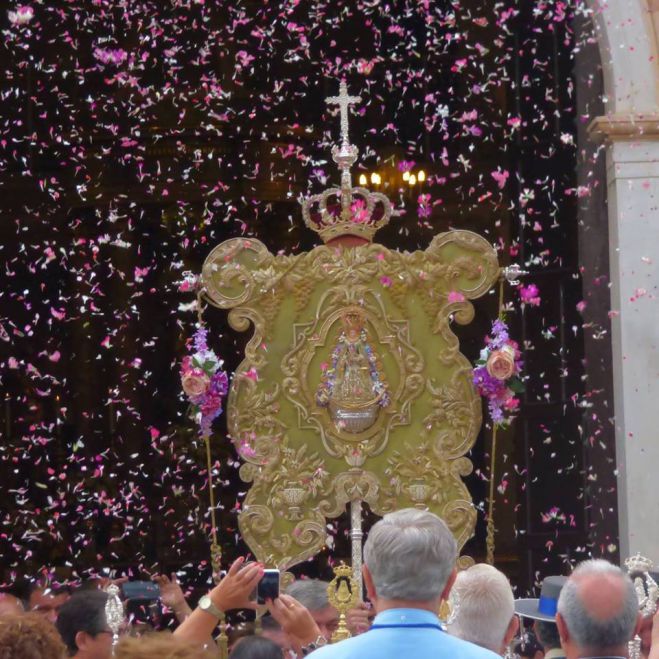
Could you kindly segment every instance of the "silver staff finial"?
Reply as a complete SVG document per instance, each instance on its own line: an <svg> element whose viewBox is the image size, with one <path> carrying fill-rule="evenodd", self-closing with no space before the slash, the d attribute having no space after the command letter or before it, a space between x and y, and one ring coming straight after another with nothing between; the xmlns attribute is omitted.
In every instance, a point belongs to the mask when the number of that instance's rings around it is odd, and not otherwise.
<svg viewBox="0 0 659 659"><path fill-rule="evenodd" d="M529 274L528 271L523 270L518 264L511 264L511 265L502 269L501 273L508 283L513 286L519 286L521 278Z"/></svg>
<svg viewBox="0 0 659 659"><path fill-rule="evenodd" d="M625 560L625 566L629 575L637 575L633 577L635 591L639 602L639 609L644 617L651 617L657 612L657 603L659 599L659 586L650 573L654 565L651 560L638 553L637 554ZM640 572L644 578L638 576Z"/></svg>
<svg viewBox="0 0 659 659"><path fill-rule="evenodd" d="M105 607L106 622L111 631L113 636L112 641L113 647L119 639L119 632L125 621L124 607L119 595L119 587L115 584L111 584L105 589L108 597Z"/></svg>

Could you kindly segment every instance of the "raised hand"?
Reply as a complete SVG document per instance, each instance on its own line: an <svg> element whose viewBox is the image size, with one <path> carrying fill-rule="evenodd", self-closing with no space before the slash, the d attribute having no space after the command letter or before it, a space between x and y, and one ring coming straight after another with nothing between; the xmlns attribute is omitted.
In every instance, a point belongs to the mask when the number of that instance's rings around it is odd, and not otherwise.
<svg viewBox="0 0 659 659"><path fill-rule="evenodd" d="M245 565L245 561L242 557L234 561L226 575L221 581L208 595L215 606L223 613L232 609L257 609L257 604L249 599L263 575L263 566L258 563L252 563ZM175 637L201 643L211 643L211 635L218 622L217 618L204 610L197 607L174 632Z"/></svg>
<svg viewBox="0 0 659 659"><path fill-rule="evenodd" d="M367 604L363 602L359 602L357 606L347 612L346 617L346 623L349 630L353 636L358 635L369 630L371 623L371 607Z"/></svg>
<svg viewBox="0 0 659 659"><path fill-rule="evenodd" d="M171 578L164 575L153 575L152 580L160 587L160 594L162 603L166 606L172 609L180 623L192 611L187 603L183 592L180 585L177 580L176 575L172 573Z"/></svg>
<svg viewBox="0 0 659 659"><path fill-rule="evenodd" d="M226 575L221 581L209 594L212 601L223 612L233 609L257 609L257 603L250 600L250 596L263 576L264 570L263 565L259 563L251 563L244 565L244 557L238 557L231 566Z"/></svg>
<svg viewBox="0 0 659 659"><path fill-rule="evenodd" d="M310 613L303 605L294 598L288 595L282 594L277 598L266 602L268 608L272 616L280 625L284 631L300 646L304 646L316 641L320 635L320 630Z"/></svg>
<svg viewBox="0 0 659 659"><path fill-rule="evenodd" d="M159 586L161 599L163 604L172 609L176 608L185 602L185 597L180 585L177 580L176 575L172 573L171 578L164 574L160 575L157 574L152 576L152 580Z"/></svg>

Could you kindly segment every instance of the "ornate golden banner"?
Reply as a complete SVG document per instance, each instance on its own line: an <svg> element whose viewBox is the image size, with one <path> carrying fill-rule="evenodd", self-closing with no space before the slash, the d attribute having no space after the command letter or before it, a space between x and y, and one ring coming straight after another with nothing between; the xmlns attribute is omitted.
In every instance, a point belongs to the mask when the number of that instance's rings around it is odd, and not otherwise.
<svg viewBox="0 0 659 659"><path fill-rule="evenodd" d="M428 507L447 521L461 547L473 532L476 514L461 478L471 472L471 462L464 456L474 443L481 423L481 403L471 384L471 363L462 355L448 319L467 324L474 316L470 300L486 293L498 276L497 254L484 239L470 232L454 231L435 237L427 250L410 253L393 251L377 244L352 247L320 246L308 253L292 256L273 256L259 240L231 239L213 250L203 267L203 284L211 303L228 310L231 327L244 332L253 323L254 332L232 382L228 404L228 430L245 462L240 471L242 479L252 483L239 519L241 532L257 559L284 569L318 553L326 541L325 519L339 516L353 498L364 500L377 515L406 506Z"/></svg>
<svg viewBox="0 0 659 659"><path fill-rule="evenodd" d="M466 454L475 441L481 424L481 403L472 386L472 366L460 352L458 340L449 327L450 319L465 325L474 317L470 300L485 294L499 276L496 252L486 240L468 231L452 231L435 237L426 251L400 252L369 242L394 213L386 196L351 184L350 169L359 152L348 140L348 107L361 99L349 96L344 82L338 97L327 100L340 106L342 142L331 152L341 171L341 184L303 202L303 219L329 243L297 256L272 255L258 239L231 239L214 248L204 264L202 274L204 294L211 303L229 311L229 324L237 331L255 330L232 381L228 403L228 430L243 461L240 476L251 485L239 517L241 533L259 561L285 569L318 553L326 542L326 519L338 517L352 502L353 572L359 582L361 557L361 503L366 502L377 515L410 506L429 509L441 516L452 530L461 548L473 532L477 515L462 479L473 468Z"/></svg>

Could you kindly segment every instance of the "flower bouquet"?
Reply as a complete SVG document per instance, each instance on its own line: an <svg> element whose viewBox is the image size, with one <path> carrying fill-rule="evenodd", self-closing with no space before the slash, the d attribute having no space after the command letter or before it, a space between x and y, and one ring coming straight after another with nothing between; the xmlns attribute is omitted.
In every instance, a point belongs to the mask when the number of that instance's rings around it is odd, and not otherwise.
<svg viewBox="0 0 659 659"><path fill-rule="evenodd" d="M481 352L480 357L473 372L473 382L478 393L487 399L490 416L494 424L505 427L510 423L519 406L519 400L515 395L524 391L524 385L520 377L522 366L521 355L517 343L509 337L508 328L504 320L500 318L493 322L491 334L486 339L486 346Z"/></svg>
<svg viewBox="0 0 659 659"><path fill-rule="evenodd" d="M183 358L181 369L181 377L182 387L189 400L191 407L190 416L199 426L201 436L205 438L210 436L212 422L222 413L222 400L228 389L228 378L226 373L222 368L223 362L207 345L207 331L201 324L193 336L194 353Z"/></svg>

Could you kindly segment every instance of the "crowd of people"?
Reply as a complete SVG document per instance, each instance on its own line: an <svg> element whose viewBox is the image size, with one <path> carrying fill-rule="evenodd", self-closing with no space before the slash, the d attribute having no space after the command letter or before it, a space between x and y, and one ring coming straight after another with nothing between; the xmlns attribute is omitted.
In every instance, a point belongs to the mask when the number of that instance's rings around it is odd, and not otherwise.
<svg viewBox="0 0 659 659"><path fill-rule="evenodd" d="M282 659L311 655L317 659L387 659L430 658L477 659L521 657L555 659L639 657L659 659L659 617L654 596L645 592L645 604L640 611L638 588L626 572L605 560L589 560L577 565L571 575L546 577L538 599L515 599L507 577L491 565L478 564L458 573L456 569L457 549L453 535L440 518L430 512L408 509L388 514L371 528L364 549L363 579L368 602L359 604L347 614L347 624L352 637L337 643L329 643L339 623L339 615L328 600L328 583L313 579L300 579L260 608L253 595L264 573L264 565L238 558L218 584L191 609L174 577L156 576L163 602L172 610L179 623L174 632L154 632L138 635L111 627L108 617L108 592L94 583L71 593L35 587L23 598L9 592L0 593L0 659L61 659L68 656L80 659L185 659L218 657L218 647L213 637L225 612L244 609L258 610L260 625L235 626L230 638L231 659ZM448 602L451 610L447 620L439 620L441 603Z"/></svg>

